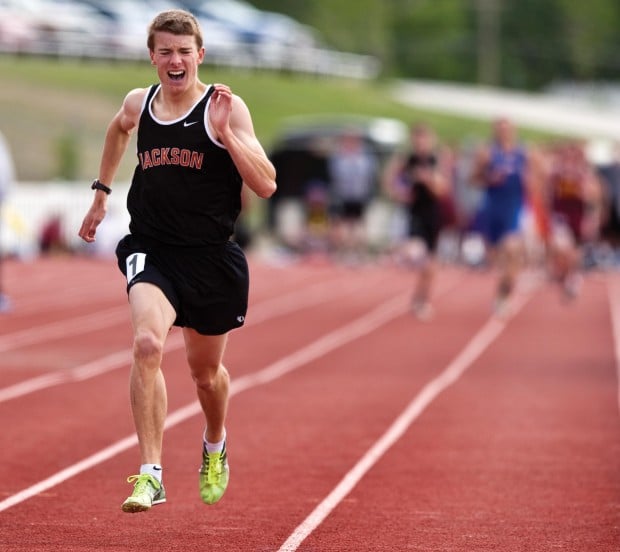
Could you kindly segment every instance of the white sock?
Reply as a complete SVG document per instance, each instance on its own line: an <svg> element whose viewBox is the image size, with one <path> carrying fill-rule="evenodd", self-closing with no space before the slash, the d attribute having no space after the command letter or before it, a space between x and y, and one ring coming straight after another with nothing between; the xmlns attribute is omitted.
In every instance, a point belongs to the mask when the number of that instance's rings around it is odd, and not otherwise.
<svg viewBox="0 0 620 552"><path fill-rule="evenodd" d="M211 443L207 441L206 436L206 429L203 435L204 446L208 454L211 453L221 452L223 449L226 437L226 432L224 429L223 439L216 443Z"/></svg>
<svg viewBox="0 0 620 552"><path fill-rule="evenodd" d="M162 467L157 464L143 464L140 468L140 474L148 474L152 476L156 479L161 483L162 479Z"/></svg>

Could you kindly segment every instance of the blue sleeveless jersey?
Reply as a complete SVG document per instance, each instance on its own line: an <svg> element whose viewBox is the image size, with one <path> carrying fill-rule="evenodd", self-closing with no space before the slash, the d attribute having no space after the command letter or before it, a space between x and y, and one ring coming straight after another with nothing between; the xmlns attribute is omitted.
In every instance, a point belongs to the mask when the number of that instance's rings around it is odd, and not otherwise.
<svg viewBox="0 0 620 552"><path fill-rule="evenodd" d="M503 150L497 146L492 146L490 160L486 170L489 176L496 172L505 174L500 182L488 185L485 189L479 223L480 228L490 242L496 244L507 235L519 231L523 209L526 201L525 178L525 173L527 161L525 150L520 147L508 152Z"/></svg>
<svg viewBox="0 0 620 552"><path fill-rule="evenodd" d="M491 173L498 171L505 173L503 180L498 184L491 185L486 188L485 201L492 209L520 209L525 201L525 187L524 174L526 166L526 155L524 149L519 147L507 153L497 146L493 146L487 171Z"/></svg>

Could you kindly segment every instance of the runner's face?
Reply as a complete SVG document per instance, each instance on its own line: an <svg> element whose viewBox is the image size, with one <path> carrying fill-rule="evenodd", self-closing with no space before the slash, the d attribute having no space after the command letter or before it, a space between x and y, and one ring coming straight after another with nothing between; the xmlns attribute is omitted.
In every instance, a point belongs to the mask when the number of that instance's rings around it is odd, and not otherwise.
<svg viewBox="0 0 620 552"><path fill-rule="evenodd" d="M190 35L177 35L166 32L156 32L154 38L154 47L150 54L152 63L157 69L158 76L162 85L174 89L183 90L194 84L197 78L198 67L204 58L204 48L198 49L194 37Z"/></svg>
<svg viewBox="0 0 620 552"><path fill-rule="evenodd" d="M500 144L505 145L509 145L513 143L515 138L515 133L514 128L508 120L504 119L501 119L495 122L495 133L496 139Z"/></svg>

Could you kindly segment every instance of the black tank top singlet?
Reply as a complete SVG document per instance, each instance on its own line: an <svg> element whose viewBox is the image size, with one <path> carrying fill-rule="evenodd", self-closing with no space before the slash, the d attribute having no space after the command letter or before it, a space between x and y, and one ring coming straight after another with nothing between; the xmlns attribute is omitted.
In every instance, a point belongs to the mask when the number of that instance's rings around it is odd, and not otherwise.
<svg viewBox="0 0 620 552"><path fill-rule="evenodd" d="M437 159L434 153L420 154L413 152L407 159L405 166L405 174L413 193L413 200L410 206L410 212L415 215L423 216L432 218L437 216L439 209L439 203L438 199L434 193L425 183L420 181L416 176L417 169L426 169L435 170L437 163Z"/></svg>
<svg viewBox="0 0 620 552"><path fill-rule="evenodd" d="M151 107L153 99L161 86L153 85L148 91L139 121L137 139L138 164L135 169L127 200L127 206L131 217L130 232L167 245L194 247L225 243L234 232L234 225L241 208L241 190L242 180L229 154L223 145L216 143L207 132L206 115L209 101L214 89L211 85L203 96L184 117L173 121L158 121L153 114Z"/></svg>

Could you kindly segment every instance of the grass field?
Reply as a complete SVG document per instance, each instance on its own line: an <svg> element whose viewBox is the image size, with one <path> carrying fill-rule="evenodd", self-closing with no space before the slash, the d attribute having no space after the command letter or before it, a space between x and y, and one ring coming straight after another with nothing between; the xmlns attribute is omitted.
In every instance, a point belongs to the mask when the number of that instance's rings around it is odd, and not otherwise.
<svg viewBox="0 0 620 552"><path fill-rule="evenodd" d="M0 129L9 141L15 160L19 181L42 181L57 178L67 173L67 163L71 164L75 180L90 180L96 173L106 125L119 106L125 94L132 88L144 86L156 81L155 71L147 62L113 62L48 59L0 55L0 70L5 77L0 92ZM391 98L389 81L358 81L205 66L200 75L203 82L226 82L246 101L252 111L257 134L268 150L283 120L289 116L305 114L347 113L396 118L405 121L424 120L433 125L443 140L455 142L472 135L487 136L487 122L420 111L399 104ZM134 165L133 156L127 155L119 171L118 180L128 180ZM536 139L539 134L528 134Z"/></svg>

